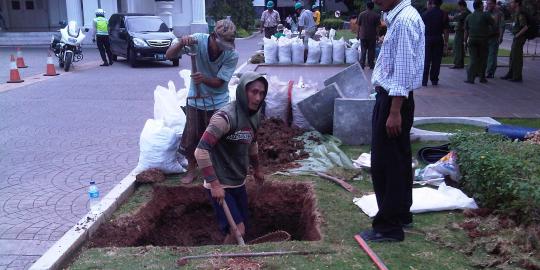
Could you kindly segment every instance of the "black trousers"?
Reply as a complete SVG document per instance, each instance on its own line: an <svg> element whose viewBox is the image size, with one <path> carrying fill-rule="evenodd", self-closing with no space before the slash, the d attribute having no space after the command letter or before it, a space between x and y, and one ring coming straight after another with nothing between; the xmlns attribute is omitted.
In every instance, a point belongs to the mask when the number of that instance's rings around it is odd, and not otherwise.
<svg viewBox="0 0 540 270"><path fill-rule="evenodd" d="M377 232L400 239L404 239L404 233L402 227L403 224L407 224L412 222L412 215L409 210L412 204L412 183L413 179L410 137L410 131L413 123L414 111L414 100L412 90L409 94L408 98L404 100L401 109L402 127L401 134L397 137L393 138L389 138L386 131L386 122L389 115L392 99L383 88L377 87L376 103L373 110L372 127L371 166L372 181L375 192L379 210L372 223L373 229Z"/></svg>
<svg viewBox="0 0 540 270"><path fill-rule="evenodd" d="M427 84L428 78L433 82L437 83L439 80L440 67L442 59L444 46L444 42L442 37L432 40L426 37L425 52L425 57L423 77L422 83Z"/></svg>
<svg viewBox="0 0 540 270"><path fill-rule="evenodd" d="M110 43L109 36L105 35L96 35L96 43L102 59L104 63L112 63L112 52L110 47ZM106 54L108 57L109 61L107 61L107 59Z"/></svg>
<svg viewBox="0 0 540 270"><path fill-rule="evenodd" d="M270 39L277 31L277 26L273 26L275 27L266 27L264 28L264 32L265 38Z"/></svg>
<svg viewBox="0 0 540 270"><path fill-rule="evenodd" d="M367 58L368 66L372 69L374 68L375 64L375 55L376 39L361 39L361 51L360 64L363 69L365 66L366 59L366 55L367 53Z"/></svg>

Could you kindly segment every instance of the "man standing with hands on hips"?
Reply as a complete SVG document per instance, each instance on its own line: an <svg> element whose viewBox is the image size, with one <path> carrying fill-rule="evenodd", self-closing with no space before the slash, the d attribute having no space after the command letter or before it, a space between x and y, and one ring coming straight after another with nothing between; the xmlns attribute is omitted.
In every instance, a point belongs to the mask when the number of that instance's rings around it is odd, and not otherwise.
<svg viewBox="0 0 540 270"><path fill-rule="evenodd" d="M372 127L371 171L373 185L379 210L372 222L372 229L361 232L360 235L364 240L373 242L398 241L404 241L404 234L403 227L412 225L412 216L410 209L412 202L412 179L413 181L410 135L414 114L414 106L413 90L421 88L424 62L425 38L425 26L420 16L409 0L375 0L374 2L386 13L385 21L388 28L372 77L372 82L377 92L375 105L373 110Z"/></svg>

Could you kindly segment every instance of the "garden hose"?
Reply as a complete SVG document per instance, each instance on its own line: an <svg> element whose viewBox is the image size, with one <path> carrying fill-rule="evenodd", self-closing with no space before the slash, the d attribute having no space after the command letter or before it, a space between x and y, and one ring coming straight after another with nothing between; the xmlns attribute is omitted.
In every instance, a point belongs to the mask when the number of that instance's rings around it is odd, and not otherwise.
<svg viewBox="0 0 540 270"><path fill-rule="evenodd" d="M430 146L421 148L418 152L418 159L423 162L427 164L431 164L436 162L443 157L449 153L449 144L442 144L444 145L436 146Z"/></svg>

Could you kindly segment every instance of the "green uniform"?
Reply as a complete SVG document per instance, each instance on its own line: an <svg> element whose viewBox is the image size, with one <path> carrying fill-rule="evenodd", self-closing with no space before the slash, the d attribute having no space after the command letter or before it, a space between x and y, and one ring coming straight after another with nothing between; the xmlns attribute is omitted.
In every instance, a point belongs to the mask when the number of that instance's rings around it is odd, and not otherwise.
<svg viewBox="0 0 540 270"><path fill-rule="evenodd" d="M454 18L457 23L455 27L455 32L453 48L454 54L454 66L460 68L464 67L465 48L464 47L464 24L466 17L471 13L466 9Z"/></svg>
<svg viewBox="0 0 540 270"><path fill-rule="evenodd" d="M491 26L490 35L488 41L488 51L487 68L486 73L487 71L488 76L493 76L495 73L497 65L497 57L499 45L499 35L503 35L500 31L504 24L502 12L496 9L492 12L488 11L486 13L492 17L495 25Z"/></svg>
<svg viewBox="0 0 540 270"><path fill-rule="evenodd" d="M481 80L485 80L485 72L487 64L488 40L490 27L494 25L493 18L480 10L476 10L465 19L465 29L468 34L468 46L470 57L470 63L467 72L467 80L473 83L476 76L479 76Z"/></svg>
<svg viewBox="0 0 540 270"><path fill-rule="evenodd" d="M516 80L522 80L523 56L523 47L525 43L526 39L525 35L523 34L518 37L514 37L511 48L509 70L505 77L509 79ZM527 24L526 17L520 10L513 15L512 33L515 35L521 31Z"/></svg>

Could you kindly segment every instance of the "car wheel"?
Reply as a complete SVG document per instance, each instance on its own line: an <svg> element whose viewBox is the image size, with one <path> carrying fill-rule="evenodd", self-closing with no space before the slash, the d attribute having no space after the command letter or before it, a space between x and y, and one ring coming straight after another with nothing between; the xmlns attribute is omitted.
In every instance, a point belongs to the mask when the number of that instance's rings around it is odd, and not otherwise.
<svg viewBox="0 0 540 270"><path fill-rule="evenodd" d="M179 66L179 59L175 59L177 60L172 60L172 65L175 67Z"/></svg>
<svg viewBox="0 0 540 270"><path fill-rule="evenodd" d="M135 51L133 48L130 48L128 54L128 62L130 63L131 67L137 67L138 65L138 61L137 63Z"/></svg>

